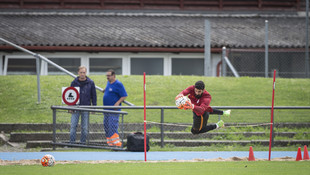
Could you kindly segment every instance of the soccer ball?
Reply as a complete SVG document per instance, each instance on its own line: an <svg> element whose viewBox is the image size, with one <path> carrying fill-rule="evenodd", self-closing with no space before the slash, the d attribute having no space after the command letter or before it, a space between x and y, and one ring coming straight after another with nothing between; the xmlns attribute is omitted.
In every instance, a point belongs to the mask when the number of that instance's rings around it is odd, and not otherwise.
<svg viewBox="0 0 310 175"><path fill-rule="evenodd" d="M42 166L47 167L51 167L55 165L55 159L52 155L48 154L47 155L43 155L45 156L41 159L41 162Z"/></svg>
<svg viewBox="0 0 310 175"><path fill-rule="evenodd" d="M187 102L185 101L190 101L190 100L187 96L183 96L181 97L177 99L176 99L175 103L178 108L182 109L184 104Z"/></svg>

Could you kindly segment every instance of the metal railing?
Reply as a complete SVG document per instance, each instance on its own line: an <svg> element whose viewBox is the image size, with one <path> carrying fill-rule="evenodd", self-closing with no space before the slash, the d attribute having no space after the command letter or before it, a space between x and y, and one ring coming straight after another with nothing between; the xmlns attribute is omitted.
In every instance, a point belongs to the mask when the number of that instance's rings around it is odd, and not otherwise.
<svg viewBox="0 0 310 175"><path fill-rule="evenodd" d="M124 138L124 115L127 115L128 113L124 111L104 110L87 108L83 108L74 106L50 106L53 111L53 138L52 140L53 150L55 150L57 145L60 146L80 147L87 148L89 148L110 149L120 151L124 151L123 145L120 147L116 147L106 146L103 144L91 144L89 141L89 136L88 138L89 132L89 128L88 130L87 137L87 141L85 144L81 143L77 143L65 142L60 141L56 138L57 136L57 116L56 112L57 110L76 111L91 112L95 113L108 114L120 114L121 120L121 124L120 128L121 134L120 138L123 144ZM89 120L88 122L88 126L90 124Z"/></svg>
<svg viewBox="0 0 310 175"><path fill-rule="evenodd" d="M38 98L38 103L42 102L41 101L40 84L40 68L39 70L40 65L39 61L42 60L55 67L61 71L69 75L74 78L78 77L77 76L69 71L58 65L47 58L46 57L28 50L13 43L2 38L0 38L0 42L1 41L10 45L16 48L17 49L29 54L36 58L36 62L37 80ZM131 106L135 105L127 101L124 101L124 103L130 106ZM97 86L95 86L95 88L102 92L103 90L101 87Z"/></svg>
<svg viewBox="0 0 310 175"><path fill-rule="evenodd" d="M160 136L161 134L160 142L160 146L163 147L164 147L164 135L165 131L164 126L165 126L164 119L164 110L171 109L179 109L175 106L146 106L146 109L157 110L155 109L160 110L160 123L158 123L160 126ZM259 110L263 110L271 109L271 106L214 106L211 108L222 109L234 109ZM144 106L78 106L76 107L81 108L100 109L144 109ZM310 106L275 106L274 109L293 109L295 110L308 109L306 110L310 109ZM220 120L220 115L219 118Z"/></svg>

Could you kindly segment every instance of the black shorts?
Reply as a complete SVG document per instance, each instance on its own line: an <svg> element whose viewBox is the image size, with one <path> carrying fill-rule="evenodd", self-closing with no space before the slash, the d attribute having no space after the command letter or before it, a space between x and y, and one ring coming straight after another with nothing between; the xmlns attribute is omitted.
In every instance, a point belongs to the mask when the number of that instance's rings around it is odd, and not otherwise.
<svg viewBox="0 0 310 175"><path fill-rule="evenodd" d="M209 117L209 113L207 112L206 111L203 115L199 116L195 114L197 113L193 112L193 123L192 128L191 130L192 134L198 134L207 132L211 130L216 129L216 124L207 125Z"/></svg>
<svg viewBox="0 0 310 175"><path fill-rule="evenodd" d="M203 115L199 116L194 112L193 113L193 123L192 128L199 131L204 127L206 126L209 118L209 113L207 112L206 111Z"/></svg>

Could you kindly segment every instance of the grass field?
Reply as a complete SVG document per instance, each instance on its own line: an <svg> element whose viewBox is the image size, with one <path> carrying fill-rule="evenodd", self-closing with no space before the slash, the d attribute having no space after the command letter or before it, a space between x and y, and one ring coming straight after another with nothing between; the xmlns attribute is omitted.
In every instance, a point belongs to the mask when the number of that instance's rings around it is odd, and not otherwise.
<svg viewBox="0 0 310 175"><path fill-rule="evenodd" d="M72 174L76 175L85 174L109 174L126 175L130 174L139 175L154 175L152 174L169 175L175 174L179 175L200 174L216 175L225 174L251 175L262 174L266 175L269 174L275 175L276 174L309 174L310 168L310 162L308 161L297 162L293 161L289 162L287 161L283 162L277 161L259 161L253 162L241 161L239 162L171 162L149 163L116 163L94 164L73 164L57 165L53 167L43 167L40 165L20 165L0 166L0 174L10 175L15 174L31 175L40 174L56 174L60 175L65 174Z"/></svg>
<svg viewBox="0 0 310 175"><path fill-rule="evenodd" d="M215 77L189 76L147 76L147 105L152 106L174 106L174 97L185 88L199 80L203 80L206 84L206 89L211 93L212 97L211 106L271 106L272 82L272 78L254 78L244 77L240 78L224 77L219 78ZM68 76L41 76L41 93L42 103L37 105L37 99L36 76L0 76L0 123L52 123L52 112L50 108L51 105L61 105L61 87L69 86L73 78ZM275 106L310 106L310 79L286 79L278 78L276 81ZM143 99L142 76L116 76L124 84L128 94L127 100L138 106L143 104ZM226 120L226 122L245 122L250 123L270 121L270 110L234 110L231 118ZM309 111L305 110L275 110L275 122L310 122ZM191 111L171 110L165 110L165 122L170 122L191 123L192 118L183 116L191 116ZM143 122L143 111L128 110L129 114L124 122ZM104 88L107 82L104 75L89 76L95 81L96 85ZM160 110L149 110L147 114L149 120L154 121L160 121ZM97 91L98 97L97 96L98 105L102 105L102 98L103 94ZM210 117L210 123L218 119Z"/></svg>
<svg viewBox="0 0 310 175"><path fill-rule="evenodd" d="M206 84L206 89L212 94L212 99L211 106L271 106L272 82L272 78L257 78L243 77L239 78L225 77L179 76L146 76L147 90L147 106L174 106L174 99L177 94L185 88L199 80L203 80ZM0 76L0 123L52 123L52 111L49 106L56 105L61 105L61 88L69 86L73 78L69 76L41 76L41 94L42 102L37 105L37 95L36 76ZM275 106L310 106L310 79L287 79L277 78L276 83ZM269 136L269 128L251 127L243 128L225 128L219 131L213 132L224 132L228 135L212 138L214 140L268 140ZM175 147L167 144L164 149L152 144L152 151L204 151L208 150L217 151L247 151L250 146L255 146L256 151L265 151L269 148L258 145L217 145L206 147ZM225 123L266 123L270 122L270 110L233 110L231 118L224 118ZM124 84L128 94L127 100L138 106L143 106L143 76L116 76ZM309 110L275 110L275 123L292 122L297 123L310 122ZM192 116L191 111L177 110L164 110L164 122L180 123L184 123L188 124L192 123ZM125 109L129 113L124 120L125 123L143 123L143 110L139 110ZM294 137L288 139L303 140L309 140L309 135L302 133L309 132L307 128L292 129L288 128L276 128L274 132L299 132ZM160 122L161 110L147 110L147 120L150 121ZM245 137L241 135L232 135L231 132L263 132L267 135L260 137ZM97 86L104 88L107 82L104 75L89 76L95 81ZM102 123L102 114L98 114L91 117L91 122L98 123ZM288 146L286 147L275 147L274 150L296 151L296 146ZM58 113L60 119L69 122L70 120L70 114L66 113ZM102 105L102 100L103 94L97 90L97 97L98 105ZM214 123L218 120L218 116L210 116L209 123ZM147 132L160 132L160 127L153 127ZM182 132L191 132L189 127ZM276 141L283 138L275 137Z"/></svg>

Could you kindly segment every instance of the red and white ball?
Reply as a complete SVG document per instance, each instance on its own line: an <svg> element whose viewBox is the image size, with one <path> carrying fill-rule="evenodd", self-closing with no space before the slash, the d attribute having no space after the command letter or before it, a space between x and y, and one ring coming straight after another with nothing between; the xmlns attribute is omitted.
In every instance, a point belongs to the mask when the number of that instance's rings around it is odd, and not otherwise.
<svg viewBox="0 0 310 175"><path fill-rule="evenodd" d="M55 159L52 155L48 154L47 155L43 155L45 156L41 159L41 162L42 166L47 167L51 167L55 165Z"/></svg>
<svg viewBox="0 0 310 175"><path fill-rule="evenodd" d="M190 101L190 100L187 96L183 96L181 97L177 99L176 99L175 103L177 107L181 108L186 102L186 101Z"/></svg>

